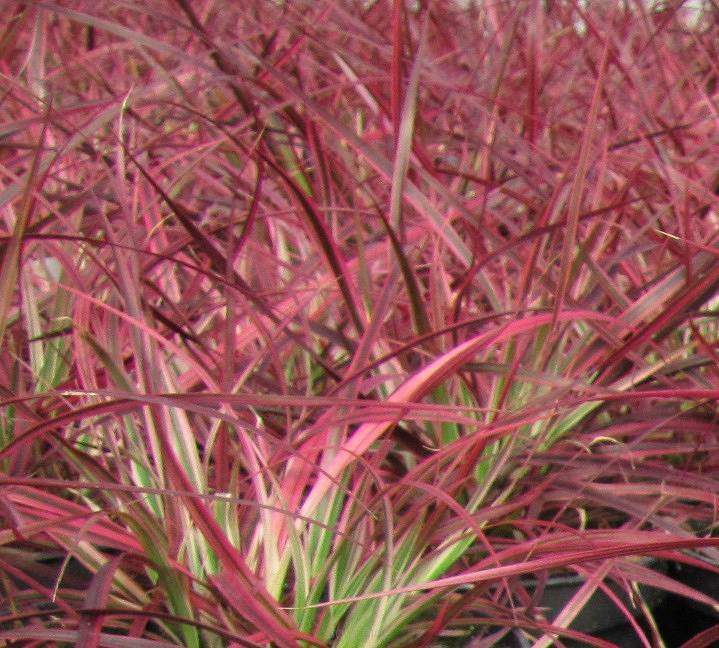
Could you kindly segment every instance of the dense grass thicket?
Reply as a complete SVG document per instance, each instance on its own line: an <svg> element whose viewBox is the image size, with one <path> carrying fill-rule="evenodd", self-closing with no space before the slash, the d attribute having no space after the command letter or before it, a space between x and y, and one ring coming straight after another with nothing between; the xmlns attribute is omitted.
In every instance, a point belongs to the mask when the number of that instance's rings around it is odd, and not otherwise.
<svg viewBox="0 0 719 648"><path fill-rule="evenodd" d="M606 648L615 645L570 627L596 588L632 590L636 607L612 595L644 647L663 645L638 584L651 585L718 607L719 603L636 560L639 555L696 564L718 574L719 430L719 7L714 1L405 0L8 0L0 28L0 640L1 646L369 648L435 647L473 635L474 646L498 646L511 638L541 648L569 639ZM536 598L546 577L564 570L582 575L586 582L560 613L548 616ZM685 644L687 648L715 645L719 625Z"/></svg>

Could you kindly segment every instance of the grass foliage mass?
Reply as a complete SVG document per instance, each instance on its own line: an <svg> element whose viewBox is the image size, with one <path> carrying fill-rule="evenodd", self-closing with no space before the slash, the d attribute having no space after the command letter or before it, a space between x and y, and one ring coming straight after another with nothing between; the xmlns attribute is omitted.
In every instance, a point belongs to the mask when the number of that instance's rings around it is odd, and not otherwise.
<svg viewBox="0 0 719 648"><path fill-rule="evenodd" d="M695 564L717 573L719 352L719 7L713 1L448 0L8 0L0 33L0 646L430 648L474 634L473 646L493 646L518 636L535 648L573 641L606 648L615 645L571 627L595 589L607 590L644 647L663 645L640 585L660 588L717 607L719 603L635 559L641 556ZM583 575L584 584L562 610L549 616L537 598L549 574ZM713 645L716 627L687 642L687 648Z"/></svg>

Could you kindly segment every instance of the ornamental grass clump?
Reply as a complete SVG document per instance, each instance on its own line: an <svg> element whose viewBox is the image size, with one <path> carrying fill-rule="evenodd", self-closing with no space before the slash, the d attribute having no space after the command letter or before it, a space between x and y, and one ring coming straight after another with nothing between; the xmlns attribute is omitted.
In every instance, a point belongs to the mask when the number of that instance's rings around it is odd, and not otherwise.
<svg viewBox="0 0 719 648"><path fill-rule="evenodd" d="M719 465L717 438L719 233L718 17L712 2L515 2L296 0L105 2L28 1L7 3L0 41L0 264L0 641L12 645L220 648L226 646L431 647L454 638L489 647L514 638L539 648L571 640L603 647L615 644L570 627L597 589L606 591L643 646L661 645L661 631L642 595L648 585L716 607L719 603L635 558L641 556L714 568ZM560 612L548 614L536 594L551 574L582 575L584 583ZM698 648L718 640L719 624L684 644ZM633 592L635 607L611 587Z"/></svg>

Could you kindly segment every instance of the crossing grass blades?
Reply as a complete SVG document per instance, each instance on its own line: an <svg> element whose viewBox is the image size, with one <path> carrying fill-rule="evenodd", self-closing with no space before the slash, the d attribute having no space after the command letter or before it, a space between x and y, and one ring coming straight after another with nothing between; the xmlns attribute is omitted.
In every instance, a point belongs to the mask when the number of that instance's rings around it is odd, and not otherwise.
<svg viewBox="0 0 719 648"><path fill-rule="evenodd" d="M431 647L459 640L479 648L517 639L529 646L617 645L572 623L600 590L643 647L663 645L645 592L661 590L716 608L717 602L643 559L700 567L716 575L719 454L717 442L719 245L717 77L718 17L714 2L671 2L296 0L106 2L9 1L0 35L3 90L0 100L0 641L9 646L236 647ZM557 610L542 604L541 592L552 578L578 577L579 587ZM685 639L684 648L714 645L717 625Z"/></svg>

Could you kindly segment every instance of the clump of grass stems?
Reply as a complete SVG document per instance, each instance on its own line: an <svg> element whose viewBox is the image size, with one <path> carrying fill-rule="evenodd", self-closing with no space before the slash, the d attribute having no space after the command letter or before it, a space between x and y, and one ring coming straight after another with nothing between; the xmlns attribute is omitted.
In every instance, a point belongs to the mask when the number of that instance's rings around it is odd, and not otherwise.
<svg viewBox="0 0 719 648"><path fill-rule="evenodd" d="M515 632L538 648L566 638L598 646L614 645L569 627L596 588L634 583L662 588L716 607L719 603L634 560L641 555L713 567L719 454L716 438L719 139L717 100L719 17L713 2L483 2L307 0L68 2L10 1L0 36L0 250L0 639L4 645L370 647L430 646L471 632L488 646ZM584 576L585 584L556 617L546 618L523 577L565 570ZM645 625L615 596L643 646L661 641L650 610L640 602ZM710 645L717 633L711 629L686 645Z"/></svg>

